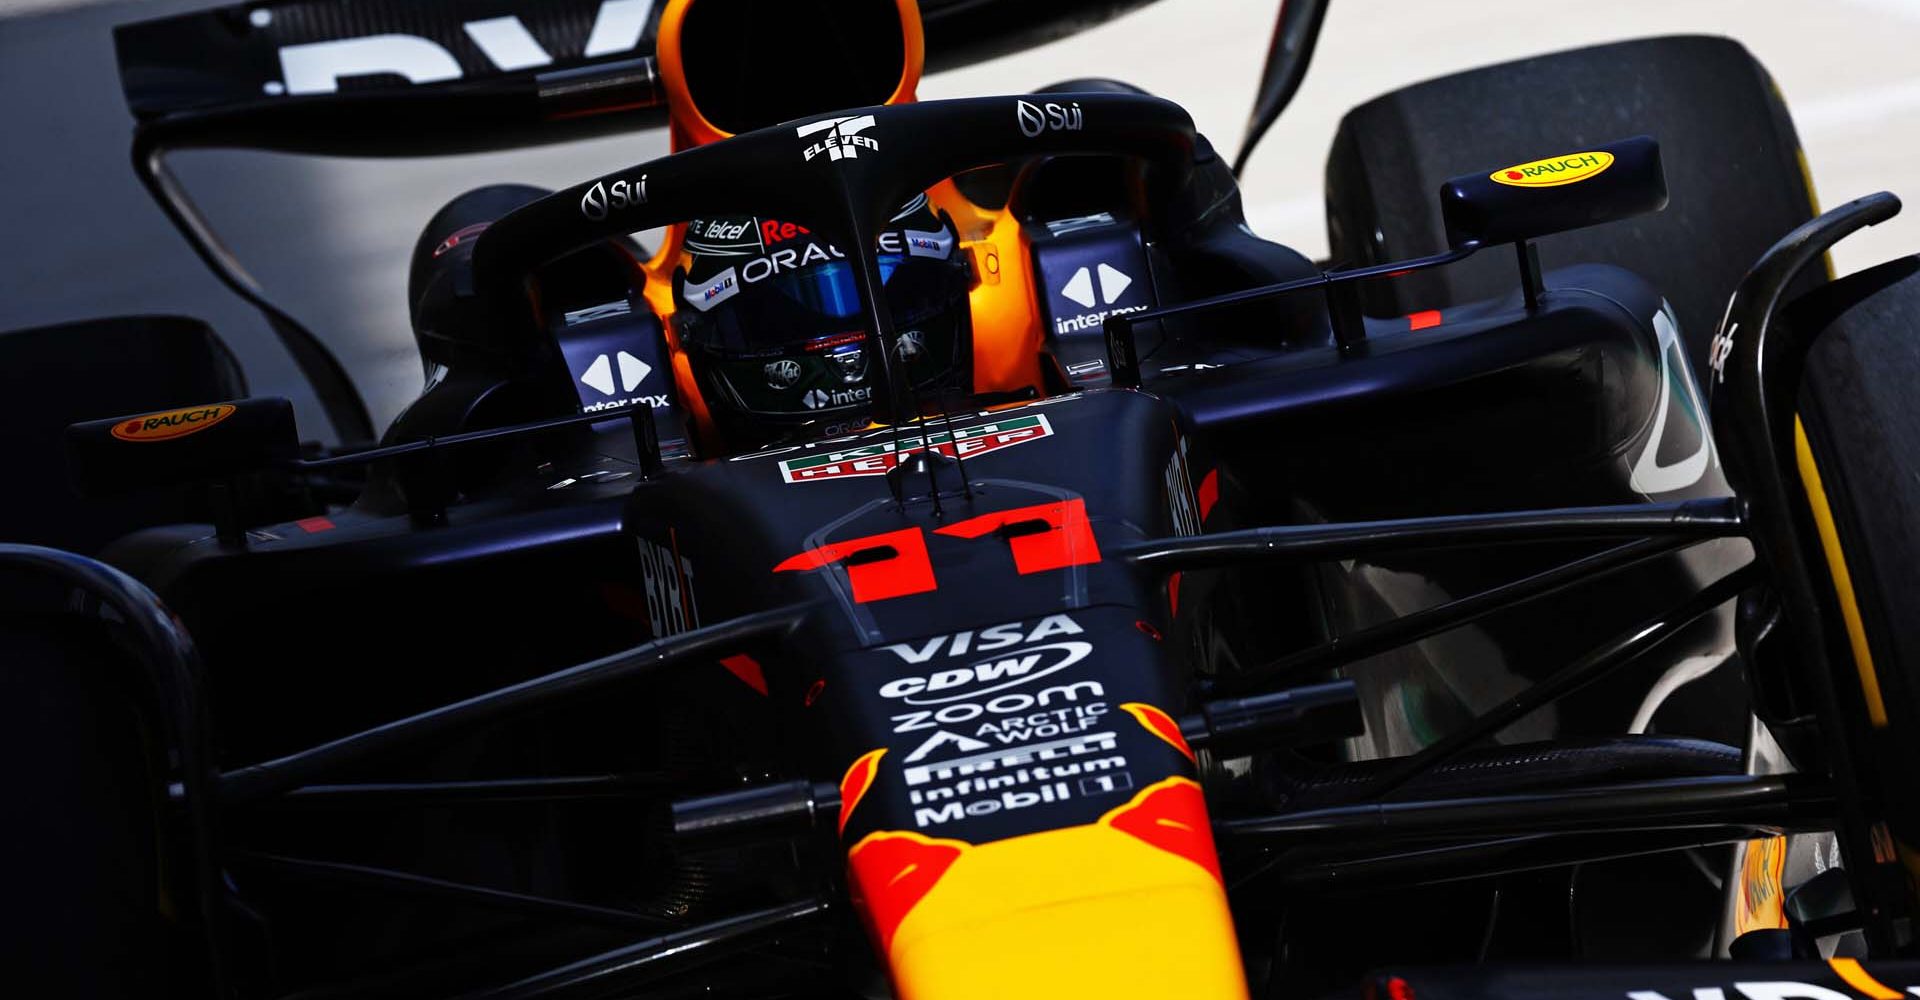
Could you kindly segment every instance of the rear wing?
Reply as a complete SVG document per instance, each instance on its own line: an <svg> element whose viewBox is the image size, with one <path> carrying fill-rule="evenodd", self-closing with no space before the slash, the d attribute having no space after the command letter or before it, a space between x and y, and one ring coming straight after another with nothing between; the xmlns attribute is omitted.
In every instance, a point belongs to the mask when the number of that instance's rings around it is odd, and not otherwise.
<svg viewBox="0 0 1920 1000"><path fill-rule="evenodd" d="M268 0L124 25L114 31L123 89L136 121L132 154L136 174L194 250L225 285L261 312L312 386L342 444L366 444L376 437L370 415L348 372L322 340L273 302L220 239L167 168L166 153L181 147L236 147L360 156L445 154L547 143L657 125L665 116L653 48L660 2L645 0Z"/></svg>
<svg viewBox="0 0 1920 1000"><path fill-rule="evenodd" d="M664 97L657 85L653 40L660 5L653 0L409 0L283 0L221 8L121 26L114 32L123 90L141 129L170 146L226 145L363 155L421 155L549 142L657 124Z"/></svg>
<svg viewBox="0 0 1920 1000"><path fill-rule="evenodd" d="M265 0L122 25L115 29L117 59L127 104L141 126L167 132L166 146L217 145L354 155L431 155L562 141L659 124L665 118L655 48L661 0ZM1132 10L1152 0L920 0L930 67L951 68L1053 40Z"/></svg>

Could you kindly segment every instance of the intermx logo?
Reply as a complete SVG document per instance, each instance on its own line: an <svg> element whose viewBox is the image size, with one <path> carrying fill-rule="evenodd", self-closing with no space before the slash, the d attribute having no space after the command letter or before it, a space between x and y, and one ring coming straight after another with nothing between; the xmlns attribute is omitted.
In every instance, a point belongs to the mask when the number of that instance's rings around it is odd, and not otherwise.
<svg viewBox="0 0 1920 1000"><path fill-rule="evenodd" d="M859 148L866 148L877 152L878 144L874 138L858 134L876 125L872 115L826 119L798 127L797 136L804 138L824 132L823 136L804 149L804 160L809 162L824 151L830 160L836 160L857 158Z"/></svg>

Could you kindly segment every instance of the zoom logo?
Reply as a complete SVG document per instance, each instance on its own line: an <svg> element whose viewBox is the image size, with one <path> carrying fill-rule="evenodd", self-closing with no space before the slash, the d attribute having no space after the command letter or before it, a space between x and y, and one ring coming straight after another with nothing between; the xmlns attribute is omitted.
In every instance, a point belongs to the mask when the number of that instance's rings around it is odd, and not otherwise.
<svg viewBox="0 0 1920 1000"><path fill-rule="evenodd" d="M1025 137L1034 138L1047 131L1077 131L1083 129L1083 112L1076 101L1065 105L1049 102L1042 105L1036 105L1025 100L1016 100L1016 119Z"/></svg>
<svg viewBox="0 0 1920 1000"><path fill-rule="evenodd" d="M647 174L641 174L637 181L617 180L610 185L600 181L595 182L584 194L580 202L580 209L583 216L590 221L604 221L614 212L642 205L647 202Z"/></svg>

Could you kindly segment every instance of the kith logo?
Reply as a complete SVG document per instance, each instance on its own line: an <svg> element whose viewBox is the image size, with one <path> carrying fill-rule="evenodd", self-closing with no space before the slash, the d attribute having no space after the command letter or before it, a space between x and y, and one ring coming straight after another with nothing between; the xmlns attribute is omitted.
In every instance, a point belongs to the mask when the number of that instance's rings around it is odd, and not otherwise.
<svg viewBox="0 0 1920 1000"><path fill-rule="evenodd" d="M810 161L824 151L830 160L836 160L857 158L859 148L866 148L877 152L879 146L874 138L857 134L876 125L873 115L864 116L833 118L798 127L797 135L804 138L825 131L825 136L804 149L804 160Z"/></svg>

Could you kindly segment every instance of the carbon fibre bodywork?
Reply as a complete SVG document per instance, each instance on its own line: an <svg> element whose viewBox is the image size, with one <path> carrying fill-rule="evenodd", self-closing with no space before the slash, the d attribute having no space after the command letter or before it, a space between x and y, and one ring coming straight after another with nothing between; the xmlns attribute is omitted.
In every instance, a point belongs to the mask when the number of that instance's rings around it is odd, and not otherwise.
<svg viewBox="0 0 1920 1000"><path fill-rule="evenodd" d="M1171 372L1151 379L1147 393L1102 389L1008 410L954 416L958 433L1023 419L1037 432L966 461L969 479L1005 481L1002 497L946 509L947 521L1079 496L1107 546L1171 532L1166 477L1179 441L1194 490L1207 483L1206 529L1282 521L1340 521L1481 511L1490 492L1515 509L1722 494L1689 375L1655 326L1661 304L1643 282L1615 269L1579 268L1551 273L1544 310L1529 317L1511 300L1449 310L1442 324L1414 332L1382 320L1365 356L1344 356L1334 347L1255 352L1243 335L1210 347L1200 338L1167 347ZM668 532L702 569L689 584L704 622L793 598L800 577L772 572L775 564L821 545L901 527L857 510L887 496L883 478L830 467L814 481L796 478L798 459L874 446L891 455L893 432L876 429L852 438L705 463L670 461L662 479L633 486L631 447L619 434L580 437L560 457L522 459L526 477L449 511L447 526L424 530L375 501L331 518L327 529L285 524L258 529L244 552L168 530L121 544L115 561L135 567L190 619L209 618L214 635L265 634L354 605L380 606L383 587L429 606L448 589L440 575L458 576L478 595L574 594L543 614L539 656L549 663L625 637L620 629L582 627L609 606L600 585L645 591L635 537L666 547ZM1027 593L987 565L938 585L938 602L877 631L852 631L828 645L857 647L1100 602L1128 605L1162 629L1170 625L1158 581L1134 581L1095 598L1049 580ZM1324 576L1330 620L1349 628L1379 615L1378 600L1403 610L1515 577L1559 554L1488 549L1461 558L1440 552L1393 565L1337 567ZM1461 673L1529 675L1554 663L1557 644L1580 648L1582 628L1604 629L1634 616L1633 605L1577 597L1546 627L1487 637L1477 654L1455 653ZM1207 671L1231 672L1319 635L1331 622L1313 614L1294 632L1204 642ZM1695 475L1676 490L1635 489L1649 468ZM1483 709L1488 702L1462 691L1448 711ZM1670 564L1663 572L1685 587L1691 575ZM942 490L953 491L955 471L942 467ZM1636 581L1621 586L1621 597L1645 590ZM1576 610L1598 602L1607 617ZM1615 732L1618 718L1592 724Z"/></svg>
<svg viewBox="0 0 1920 1000"><path fill-rule="evenodd" d="M803 601L821 609L787 653L740 657L533 727L533 735L486 735L392 762L371 775L533 774L574 767L676 770L693 789L780 775L830 781L873 752L860 794L842 800L844 843L888 829L977 845L1092 822L1162 781L1203 777L1190 750L1153 730L1138 705L1177 719L1198 692L1331 637L1537 571L1586 548L1493 547L1344 562L1159 574L1130 565L1127 548L1149 539L1256 524L1362 520L1483 510L1489 494L1518 509L1721 494L1691 381L1653 291L1615 268L1551 272L1541 310L1528 315L1516 299L1449 310L1434 327L1382 320L1362 355L1329 346L1253 351L1244 332L1212 344L1193 329L1169 331L1167 368L1142 390L1100 389L716 461L673 460L644 480L626 435L581 433L549 453L516 455L504 480L424 526L376 482L362 505L321 520L256 528L243 548L177 528L128 538L111 556L152 583L203 643L227 761L258 760L645 639ZM1744 542L1718 542L1491 617L1356 670L1368 735L1347 748L1353 759L1410 753L1546 675L1602 637L1745 559ZM1516 741L1615 733L1658 707L1657 731L1740 743L1745 689L1729 657L1730 621L1713 615L1650 660L1505 734ZM345 828L303 820L293 840L330 856L440 856L446 872L497 882L492 854L525 833L417 825L406 815ZM681 861L611 850L602 831L565 823L540 839L567 894L670 900ZM323 920L301 922L332 950L377 942ZM1674 669L1704 680L1663 706L1647 700ZM1698 475L1673 490L1646 490L1645 476L1693 464ZM292 829L275 821L241 836L279 843ZM898 467L907 502L891 500L885 471Z"/></svg>
<svg viewBox="0 0 1920 1000"><path fill-rule="evenodd" d="M1299 851L1286 879L1341 878L1336 838L1364 845L1385 827L1459 832L1438 853L1543 868L1504 809L1544 827L1567 815L1572 861L1722 844L1823 822L1833 805L1814 781L1738 775L1753 725L1729 601L1757 575L1672 308L1643 276L1600 264L1540 272L1531 238L1659 209L1667 198L1658 145L1648 136L1449 182L1449 215L1474 220L1436 257L1328 272L1247 229L1233 176L1178 106L1120 88L861 108L724 136L469 220L438 245L417 320L428 384L375 450L271 462L306 485L364 465L357 499L318 516L261 526L229 503L217 531L185 524L124 537L104 557L145 582L198 640L212 716L207 896L239 904L207 920L215 973L267 991L547 993L816 915L844 885L870 949L831 947L851 927L810 927L756 948L774 968L717 968L687 988L798 991L888 979L896 996L929 1000L990 995L1243 995L1323 927L1273 932L1271 910L1242 902L1280 852ZM778 271L759 224L798 234L858 284L860 363L832 373L872 402L872 422L808 416L748 444L712 419L676 326L681 227L724 210ZM875 245L885 219L920 191L952 236L919 247L970 278L974 395L939 399L897 376L908 356ZM1511 294L1386 319L1360 315L1359 284L1459 262L1485 240L1513 240L1520 262ZM178 138L350 113L358 96L161 113L137 141L137 161ZM1603 182L1546 193L1500 179L1575 164ZM372 905L355 883L474 904L470 912ZM238 419L193 444L245 472ZM902 4L902 89L918 77L917 21ZM666 249L643 265L616 241L668 226ZM1013 351L1022 374L981 388L981 364ZM701 280L730 296L754 279L741 263ZM684 2L660 22L673 76ZM770 828L775 836L700 843L701 832ZM500 98L460 84L428 93L432 101ZM111 480L116 445L102 440L91 474ZM1607 816L1601 790L1655 818ZM769 392L801 388L765 364ZM199 809L199 779L170 792ZM1405 788L1433 801L1386 803Z"/></svg>

